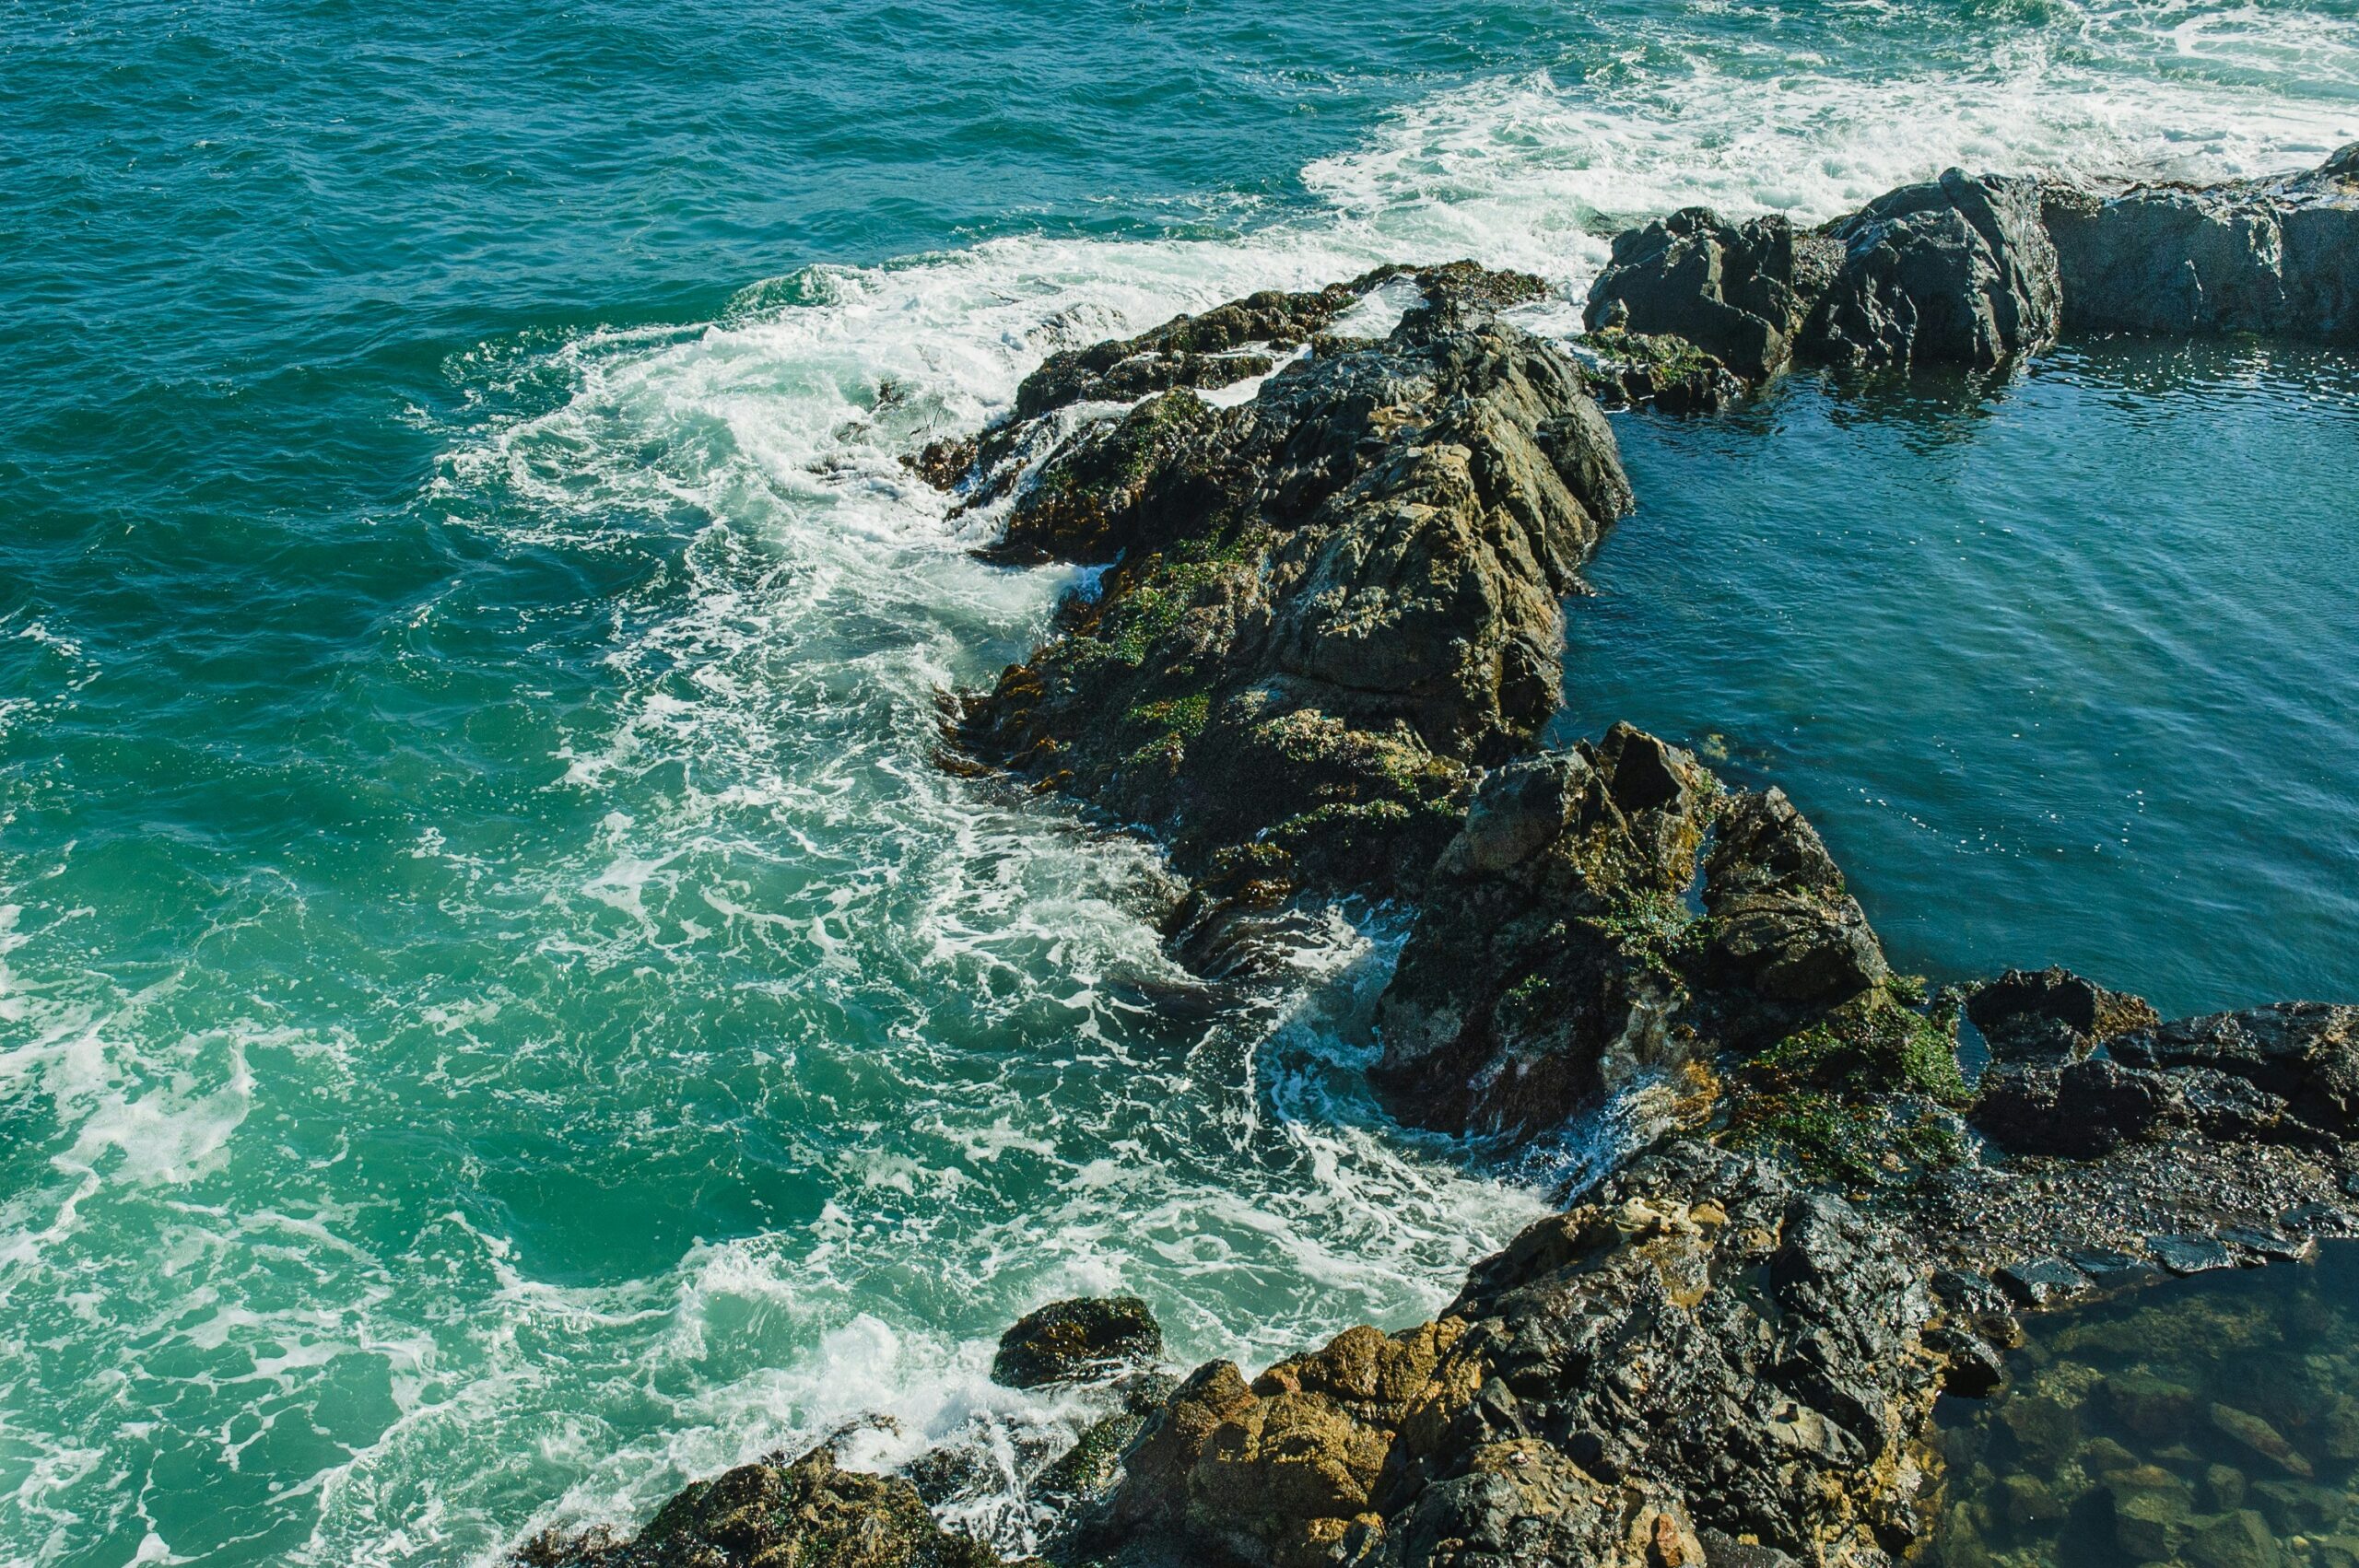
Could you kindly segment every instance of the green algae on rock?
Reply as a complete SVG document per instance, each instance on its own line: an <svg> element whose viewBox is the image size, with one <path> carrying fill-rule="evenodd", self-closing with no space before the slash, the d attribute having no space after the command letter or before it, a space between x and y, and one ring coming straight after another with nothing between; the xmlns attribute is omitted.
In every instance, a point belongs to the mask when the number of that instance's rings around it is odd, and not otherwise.
<svg viewBox="0 0 2359 1568"><path fill-rule="evenodd" d="M1519 752L1556 708L1562 631L1560 604L1602 530L1632 505L1612 436L1571 359L1494 314L1532 294L1531 281L1462 265L1415 274L1425 298L1383 342L1320 340L1237 407L1218 407L1177 389L1068 435L1020 418L984 441L1051 446L1028 480L994 469L977 483L1015 487L1002 550L1109 565L1092 593L1068 603L1059 636L983 693L963 698L951 732L963 752L1165 834L1175 862L1192 877L1232 880L1240 856L1255 861L1254 884L1391 894L1414 888L1458 825L1477 767ZM1218 338L1332 317L1339 294L1240 305ZM1146 337L1195 340L1189 318ZM1134 339L1081 362L1135 357Z"/></svg>

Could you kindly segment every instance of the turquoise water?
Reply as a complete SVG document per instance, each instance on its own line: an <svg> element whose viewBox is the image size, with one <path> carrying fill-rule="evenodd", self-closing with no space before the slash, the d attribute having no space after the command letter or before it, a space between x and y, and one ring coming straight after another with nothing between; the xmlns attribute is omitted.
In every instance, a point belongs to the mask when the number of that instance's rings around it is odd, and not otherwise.
<svg viewBox="0 0 2359 1568"><path fill-rule="evenodd" d="M898 460L930 433L980 423L1046 350L1265 285L1320 283L1383 259L1469 254L1543 272L1573 300L1618 221L1693 199L1823 215L1954 159L1998 167L2257 171L2359 138L2359 13L2347 4L2238 7L2041 4L1193 6L471 6L405 18L336 4L15 8L0 43L0 1561L464 1562L550 1519L634 1518L687 1477L885 1408L909 1438L1068 1416L984 1382L989 1338L1049 1294L1127 1285L1152 1299L1183 1355L1264 1359L1352 1321L1414 1319L1543 1201L1518 1175L1385 1124L1357 1075L1398 919L1339 912L1294 981L1247 996L1197 994L1155 951L1148 853L930 766L935 691L984 679L1041 631L1062 578L984 568ZM1897 950L1930 970L2064 956L2187 1007L2297 991L2350 993L2351 723L2349 372L2294 356L2143 367L2092 349L1996 400L1838 407L1807 385L1725 423L1623 425L1647 509L1618 533L1574 623L1579 700L1725 743L1818 812ZM2057 487L2066 458L2107 499ZM2016 795L2045 777L2055 823Z"/></svg>

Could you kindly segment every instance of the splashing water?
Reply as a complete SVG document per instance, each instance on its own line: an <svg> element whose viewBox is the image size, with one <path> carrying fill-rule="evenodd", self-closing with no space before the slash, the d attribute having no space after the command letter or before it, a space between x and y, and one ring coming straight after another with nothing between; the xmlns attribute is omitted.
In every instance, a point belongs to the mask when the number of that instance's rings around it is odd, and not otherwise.
<svg viewBox="0 0 2359 1568"><path fill-rule="evenodd" d="M1574 1139L1536 1169L1396 1129L1359 1077L1402 915L1338 911L1286 984L1213 994L1165 960L1148 920L1163 875L1142 844L933 766L935 696L1024 654L1069 577L988 568L900 459L932 435L980 425L1042 354L1258 287L1317 286L1379 262L1470 254L1550 278L1561 323L1620 220L1695 200L1818 216L1944 164L2232 173L2297 163L2359 132L2359 18L2343 6L1446 6L1413 22L1335 6L1100 9L832 6L756 18L711 6L402 19L149 6L29 17L0 48L22 131L0 216L0 495L14 526L0 544L0 1558L44 1562L445 1562L489 1557L534 1522L636 1518L687 1478L883 1410L916 1443L984 1421L1055 1429L1071 1407L987 1384L991 1339L1048 1296L1124 1287L1150 1298L1182 1356L1265 1361L1358 1320L1398 1325L1430 1312L1594 1150Z"/></svg>

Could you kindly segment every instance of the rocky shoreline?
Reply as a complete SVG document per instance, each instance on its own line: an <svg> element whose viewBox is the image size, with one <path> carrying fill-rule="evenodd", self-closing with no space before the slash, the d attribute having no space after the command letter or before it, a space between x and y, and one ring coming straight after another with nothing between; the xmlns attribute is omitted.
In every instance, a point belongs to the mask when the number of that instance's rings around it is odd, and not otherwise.
<svg viewBox="0 0 2359 1568"><path fill-rule="evenodd" d="M1734 790L1687 751L1625 725L1564 751L1533 745L1561 700L1562 603L1604 531L1635 505L1602 404L1710 409L1801 364L1995 369L2072 332L2255 333L2359 344L2359 146L2303 175L2209 187L2065 183L1949 172L1816 229L1690 209L1618 237L1569 348L1514 324L1541 282L1473 265L1387 269L1315 293L1260 295L1122 340L1051 355L998 427L913 459L920 474L1006 520L994 556L1098 568L1036 654L946 712L945 765L1060 793L1157 837L1189 886L1165 920L1173 953L1207 977L1251 975L1283 949L1291 908L1348 894L1413 902L1418 918L1379 1011L1378 1091L1405 1124L1527 1138L1610 1102L1643 1106L1643 1152L1480 1266L1440 1316L1393 1334L1361 1327L1253 1376L1225 1362L1173 1380L1144 1303L1056 1303L1010 1329L994 1376L1094 1389L1105 1414L1071 1454L1035 1456L1026 1484L1058 1519L1041 1550L1057 1563L1177 1563L1872 1568L1916 1556L1948 1527L1936 1400L1991 1395L2028 1315L2172 1276L2302 1257L2359 1231L2359 1008L2302 1002L2177 1021L2062 970L2016 972L1940 996L1894 970L1825 844L1782 791ZM543 1536L516 1556L541 1568L991 1564L998 1556L928 1512L957 1484L947 1459L863 1475L832 1445L745 1467L681 1493L637 1535Z"/></svg>

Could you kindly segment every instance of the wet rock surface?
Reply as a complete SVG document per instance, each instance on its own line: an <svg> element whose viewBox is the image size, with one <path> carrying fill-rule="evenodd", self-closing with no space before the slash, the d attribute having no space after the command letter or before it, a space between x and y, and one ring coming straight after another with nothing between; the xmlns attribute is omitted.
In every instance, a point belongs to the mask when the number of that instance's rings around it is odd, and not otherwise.
<svg viewBox="0 0 2359 1568"><path fill-rule="evenodd" d="M1866 920L1816 834L1781 792L1731 793L1688 753L1625 725L1597 743L1527 759L1487 777L1461 830L1444 851L1378 1018L1384 1051L1371 1076L1403 1119L1451 1130L1528 1130L1556 1122L1644 1074L1762 1049L1853 1004L1862 1013L1879 1010L1888 968Z"/></svg>
<svg viewBox="0 0 2359 1568"><path fill-rule="evenodd" d="M1200 1370L1150 1428L1109 1511L1101 1550L1142 1532L1176 1531L1216 1558L1284 1566L1348 1561L1403 1564L1708 1562L1706 1539L1820 1562L1877 1562L1912 1537L1911 1504L1923 1478L1907 1455L1936 1395L1939 1358L1922 1345L1935 1306L1907 1248L1838 1198L1807 1192L1766 1164L1692 1142L1636 1163L1590 1201L1535 1226L1474 1273L1461 1296L1436 1322L1388 1336L1360 1328L1249 1383L1227 1363Z"/></svg>
<svg viewBox="0 0 2359 1568"><path fill-rule="evenodd" d="M964 1534L942 1528L910 1481L842 1469L824 1445L790 1463L780 1457L746 1465L688 1487L667 1503L635 1538L621 1538L602 1529L577 1536L545 1535L521 1548L512 1560L521 1568L996 1568L999 1556Z"/></svg>
<svg viewBox="0 0 2359 1568"><path fill-rule="evenodd" d="M2011 970L1974 989L1966 1000L1966 1013L1983 1036L1994 1058L2002 1060L2071 1059L2084 1057L2099 1044L2129 1031L2161 1023L2154 1009L2141 998L2110 990L2058 966L2037 971Z"/></svg>
<svg viewBox="0 0 2359 1568"><path fill-rule="evenodd" d="M2056 247L2065 296L2065 321L2074 330L2117 330L2178 336L2251 333L2331 344L2359 344L2359 144L2302 174L2207 185L2175 183L2118 185L2051 183L2044 195L2044 219Z"/></svg>
<svg viewBox="0 0 2359 1568"><path fill-rule="evenodd" d="M1844 264L1842 241L1773 215L1731 225L1707 207L1688 208L1614 238L1608 264L1591 287L1584 320L1592 332L1609 329L1676 337L1719 362L1746 382L1765 380L1790 363L1805 323Z"/></svg>
<svg viewBox="0 0 2359 1568"><path fill-rule="evenodd" d="M1164 1356L1164 1333L1144 1301L1135 1295L1103 1298L1078 1298L1049 1304L1019 1319L1002 1338L991 1369L993 1382L1018 1389L1108 1377L1123 1369L1151 1365Z"/></svg>
<svg viewBox="0 0 2359 1568"><path fill-rule="evenodd" d="M1413 889L1458 825L1478 766L1522 750L1559 698L1562 599L1603 527L1632 505L1611 433L1573 360L1494 315L1526 294L1522 279L1461 267L1417 275L1428 295L1382 343L1321 340L1234 408L1169 391L1068 438L1027 477L1008 515L1007 546L1071 561L1113 561L1092 594L1069 603L1055 639L959 707L951 730L963 754L1164 834L1176 863L1207 891L1179 920L1211 948L1226 916L1270 907L1296 886L1390 893Z"/></svg>
<svg viewBox="0 0 2359 1568"><path fill-rule="evenodd" d="M1792 362L1994 367L2073 326L2349 337L2359 148L2308 175L2218 187L2071 188L1948 173L1816 231L1687 211L1617 240L1579 359L1499 319L1541 285L1477 266L1386 270L1315 293L1261 295L1045 362L1002 426L912 460L928 479L1006 515L998 557L1104 568L1061 612L1054 639L949 715L953 766L992 768L1158 831L1192 885L1166 927L1176 952L1203 973L1249 962L1250 937L1304 892L1414 895L1423 907L1379 1009L1375 1083L1404 1122L1528 1137L1650 1081L1677 1086L1661 1138L1599 1188L1482 1263L1434 1320L1390 1332L1363 1325L1253 1376L1225 1361L1169 1378L1155 1318L1136 1298L1056 1302L1010 1328L992 1375L1056 1406L1059 1424L1008 1432L985 1416L884 1476L847 1469L836 1445L763 1460L684 1490L638 1534L543 1535L517 1561L586 1568L990 1565L1000 1552L943 1522L1012 1492L1015 1524L982 1533L1064 1563L1875 1568L1907 1561L2359 1567L2351 1482L2359 1450L2350 1253L2329 1250L2341 1295L2257 1308L2236 1286L2359 1232L2359 1009L2300 1002L2163 1023L2143 1002L2061 970L2012 971L1962 995L1994 1061L1970 1088L1956 1057L1956 1007L1893 971L1825 844L1780 790L1731 790L1685 750L1634 729L1533 755L1532 738L1559 704L1560 598L1631 495L1596 399L1707 410ZM2115 1304L2171 1284L2230 1293L2130 1327ZM1337 336L1379 290L1409 308L1382 339Z"/></svg>
<svg viewBox="0 0 2359 1568"><path fill-rule="evenodd" d="M1939 179L1903 188L1815 230L1799 230L1777 216L1731 223L1707 208L1687 209L1615 237L1609 264L1593 285L1586 317L1604 380L1624 398L1680 413L1719 406L1709 374L1691 380L1700 359L1744 385L1758 385L1792 363L1894 369L1942 363L1988 370L2049 346L2060 332L2123 331L2184 336L2249 333L2330 344L2359 344L2359 145L2303 173L2207 185L2049 181L1946 171ZM1649 362L1682 365L1691 376L1649 374Z"/></svg>

